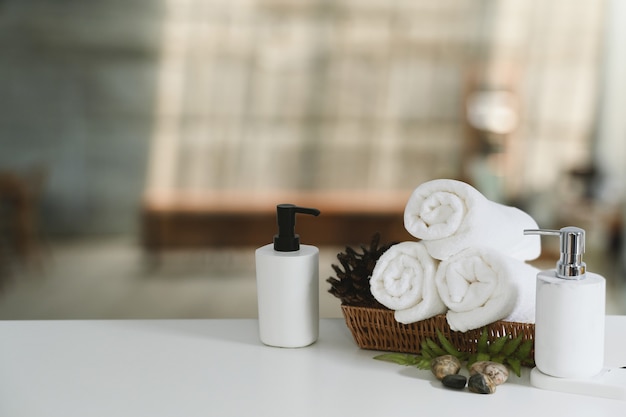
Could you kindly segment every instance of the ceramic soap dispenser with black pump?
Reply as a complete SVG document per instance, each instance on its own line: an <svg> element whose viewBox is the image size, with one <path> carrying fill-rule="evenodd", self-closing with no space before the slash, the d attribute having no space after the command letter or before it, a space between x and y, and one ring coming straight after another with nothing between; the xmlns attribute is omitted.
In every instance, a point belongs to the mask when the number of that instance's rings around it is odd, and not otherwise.
<svg viewBox="0 0 626 417"><path fill-rule="evenodd" d="M292 348L308 346L317 340L319 331L319 249L311 245L300 244L300 236L295 233L296 214L319 215L320 211L314 208L301 207L291 204L280 204L276 206L277 214L278 232L274 237L273 242L257 249L255 253L259 330L260 339L264 344L277 347Z"/></svg>

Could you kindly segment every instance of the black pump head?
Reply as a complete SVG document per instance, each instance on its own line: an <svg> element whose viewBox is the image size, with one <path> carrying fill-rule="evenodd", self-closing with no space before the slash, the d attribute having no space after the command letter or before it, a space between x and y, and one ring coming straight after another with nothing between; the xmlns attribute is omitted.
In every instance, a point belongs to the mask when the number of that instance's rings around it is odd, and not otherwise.
<svg viewBox="0 0 626 417"><path fill-rule="evenodd" d="M278 234L274 236L274 250L282 252L287 252L298 251L300 248L300 242L299 235L295 234L295 221L296 213L310 214L311 215L317 216L321 213L318 209L301 207L291 204L279 204L277 207L277 212Z"/></svg>

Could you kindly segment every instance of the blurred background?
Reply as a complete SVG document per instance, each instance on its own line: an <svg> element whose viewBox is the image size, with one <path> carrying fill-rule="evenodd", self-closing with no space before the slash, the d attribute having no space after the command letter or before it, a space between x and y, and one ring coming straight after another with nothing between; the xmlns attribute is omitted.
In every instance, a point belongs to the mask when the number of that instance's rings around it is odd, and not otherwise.
<svg viewBox="0 0 626 417"><path fill-rule="evenodd" d="M367 244L374 233L381 232L383 241L408 240L401 217L409 193L422 182L437 178L456 178L470 183L490 199L526 210L544 229L573 225L587 229L587 268L607 277L608 314L626 314L626 249L623 243L626 213L626 49L626 3L615 0L445 0L130 0L88 1L0 0L0 319L177 318L255 317L254 249L270 242L275 231L274 205L287 202L320 208L320 218L297 220L303 243L320 245L320 288L322 317L340 317L339 302L326 292L337 253L347 245ZM550 268L558 256L558 241L543 240L544 254L536 265Z"/></svg>

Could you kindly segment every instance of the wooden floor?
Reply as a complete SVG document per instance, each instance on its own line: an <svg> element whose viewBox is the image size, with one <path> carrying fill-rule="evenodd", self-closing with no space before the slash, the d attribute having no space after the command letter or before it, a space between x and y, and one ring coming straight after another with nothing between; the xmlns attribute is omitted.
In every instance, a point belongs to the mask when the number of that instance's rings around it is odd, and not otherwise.
<svg viewBox="0 0 626 417"><path fill-rule="evenodd" d="M0 270L0 320L89 319L162 319L207 318L256 318L257 314L254 247L214 249L169 250L163 253L158 264L147 263L144 252L134 236L61 241L50 241L40 263L25 266L17 262L10 269ZM341 248L320 247L319 296L321 317L328 318L342 317L339 299L330 294L327 278L336 275L331 266L338 263L336 256Z"/></svg>
<svg viewBox="0 0 626 417"><path fill-rule="evenodd" d="M143 251L135 236L69 241L50 241L41 264L26 268L16 265L9 276L0 277L0 320L77 319L251 318L257 317L254 253L255 247L223 249L167 251L157 268L146 267ZM320 274L319 291L321 317L342 317L339 299L328 293L329 285L325 279L336 275L331 266L338 263L336 256L342 248L320 246ZM626 314L626 280L621 280L615 271L598 270L607 280L607 314ZM607 266L590 258L589 264Z"/></svg>

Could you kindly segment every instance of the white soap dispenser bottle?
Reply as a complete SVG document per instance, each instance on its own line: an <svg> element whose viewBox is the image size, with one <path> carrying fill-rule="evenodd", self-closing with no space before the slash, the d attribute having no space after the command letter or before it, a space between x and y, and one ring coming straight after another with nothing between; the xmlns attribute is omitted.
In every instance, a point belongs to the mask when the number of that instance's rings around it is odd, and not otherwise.
<svg viewBox="0 0 626 417"><path fill-rule="evenodd" d="M555 269L540 272L537 276L536 299L535 348L535 363L538 370L545 375L560 378L587 378L599 374L604 365L605 279L600 275L586 271L586 264L581 260L585 247L585 231L577 227L565 227L559 230L524 230L525 234L551 235L560 237L560 258Z"/></svg>
<svg viewBox="0 0 626 417"><path fill-rule="evenodd" d="M278 347L292 348L308 346L317 340L319 329L319 251L317 247L309 245L300 245L299 235L295 234L295 214L300 213L317 216L321 213L318 209L301 207L291 204L278 204L277 210L278 234L274 236L274 242L257 249L255 253L259 328L260 340L266 345Z"/></svg>

